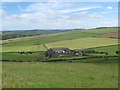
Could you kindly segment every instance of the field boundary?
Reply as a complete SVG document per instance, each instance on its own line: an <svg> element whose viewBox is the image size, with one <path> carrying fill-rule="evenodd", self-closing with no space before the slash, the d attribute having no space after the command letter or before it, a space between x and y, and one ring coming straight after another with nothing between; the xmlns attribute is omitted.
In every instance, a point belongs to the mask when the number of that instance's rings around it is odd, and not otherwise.
<svg viewBox="0 0 120 90"><path fill-rule="evenodd" d="M56 62L67 61L71 62L75 60L79 61L80 60L81 60L94 59L92 58L97 59L103 59L107 60L113 58L119 58L119 56L86 56L88 57L78 58L73 58L69 59L71 58L67 59L64 59L60 58L51 60L47 59L45 59L39 60L41 59L37 60L0 60L0 61L5 62Z"/></svg>

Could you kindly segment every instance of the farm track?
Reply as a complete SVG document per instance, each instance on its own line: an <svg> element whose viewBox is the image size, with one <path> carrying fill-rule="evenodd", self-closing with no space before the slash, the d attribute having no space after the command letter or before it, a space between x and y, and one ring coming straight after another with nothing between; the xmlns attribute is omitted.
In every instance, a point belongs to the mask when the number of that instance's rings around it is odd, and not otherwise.
<svg viewBox="0 0 120 90"><path fill-rule="evenodd" d="M105 60L115 58L119 58L119 56L86 56L88 57L78 58L64 59L62 59L58 58L60 59L49 60L45 59L39 60L33 60L35 61L31 60L0 60L0 61L5 62L57 62L66 61L71 62L77 60L77 61L80 60L95 59L107 59Z"/></svg>

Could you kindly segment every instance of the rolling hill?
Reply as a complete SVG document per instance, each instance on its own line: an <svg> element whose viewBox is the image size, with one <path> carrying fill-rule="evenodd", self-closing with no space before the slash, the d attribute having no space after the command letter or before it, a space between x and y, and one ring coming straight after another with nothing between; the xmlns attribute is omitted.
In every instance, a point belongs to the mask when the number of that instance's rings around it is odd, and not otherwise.
<svg viewBox="0 0 120 90"><path fill-rule="evenodd" d="M118 49L118 38L100 37L98 36L103 35L113 32L118 32L117 28L96 28L98 29L84 30L73 30L65 32L61 32L52 34L45 34L34 36L18 38L15 38L6 40L2 40L2 50L0 50L2 55L2 60L4 60L4 62L2 62L2 84L3 88L56 88L107 88L118 88L118 55L115 53ZM62 57L62 58L67 60L68 61L54 62L45 62L45 53L46 49L43 46L43 44L47 45L49 48L60 47L68 47L71 49L88 49L101 51L102 50L108 51L108 56L104 55L100 55L104 57L101 58L93 58L83 59L83 58L88 56L80 56ZM33 54L20 54L20 52L27 52L29 51L33 52L31 53ZM56 59L61 59L61 56ZM39 62L37 61L41 61L44 60L44 62ZM69 61L70 58L73 61ZM78 60L73 60L76 58ZM49 58L47 59L51 59L53 58Z"/></svg>
<svg viewBox="0 0 120 90"><path fill-rule="evenodd" d="M27 39L23 38L18 40L14 39L13 40L9 40L6 42L3 41L2 45L3 51L4 52L8 52L25 51L43 51L45 50L43 46L43 44L47 44L50 47L68 47L72 49L75 49L76 46L76 49L88 48L90 47L91 49L91 45L89 44L93 44L92 47L97 47L97 45L100 46L104 46L117 44L117 41L118 39L104 38L98 38L99 34L101 34L101 35L105 33L113 32L117 32L117 28L101 28L103 29L84 30L80 30L79 32L79 30L66 32L53 34L49 34L41 36L39 36ZM68 42L67 44L69 45L66 45L66 43L67 41ZM105 41L109 40L108 41L108 42Z"/></svg>

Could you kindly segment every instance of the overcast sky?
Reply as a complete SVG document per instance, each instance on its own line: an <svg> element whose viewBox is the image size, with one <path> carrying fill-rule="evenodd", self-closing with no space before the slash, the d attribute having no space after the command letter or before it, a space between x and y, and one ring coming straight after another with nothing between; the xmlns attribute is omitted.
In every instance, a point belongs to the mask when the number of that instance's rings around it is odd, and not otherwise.
<svg viewBox="0 0 120 90"><path fill-rule="evenodd" d="M108 27L117 26L118 22L118 3L116 2L2 2L2 6L0 9L0 16L2 19L2 26L0 26L3 30L18 30L35 29L66 29L81 28L85 28L104 27Z"/></svg>

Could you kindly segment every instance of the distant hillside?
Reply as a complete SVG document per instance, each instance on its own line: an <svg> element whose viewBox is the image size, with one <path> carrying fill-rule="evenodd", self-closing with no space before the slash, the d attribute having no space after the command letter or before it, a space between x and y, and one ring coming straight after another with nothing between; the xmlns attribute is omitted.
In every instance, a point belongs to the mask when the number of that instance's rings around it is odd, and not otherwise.
<svg viewBox="0 0 120 90"><path fill-rule="evenodd" d="M118 32L118 30L119 32L118 27L98 27L100 28L95 28L91 29L83 30L83 32L93 33L98 34L105 34L109 33Z"/></svg>
<svg viewBox="0 0 120 90"><path fill-rule="evenodd" d="M111 45L115 45L118 41L118 39L116 38L112 39L114 38L104 37L99 37L100 35L104 35L108 33L114 32L118 32L118 28L103 28L101 29L97 29L81 30L74 30L70 31L68 30L62 31L58 33L49 34L34 36L19 38L4 40L2 42L2 48L3 52L9 52L26 51L43 51L47 50L43 47L43 44L45 44L49 47L47 48L56 47L68 47L72 49L80 49L96 47L101 46Z"/></svg>
<svg viewBox="0 0 120 90"><path fill-rule="evenodd" d="M45 34L50 34L54 33L63 32L70 31L68 30L42 30L37 29L33 30L26 30L12 31L2 31L2 36L0 33L0 37L1 35L2 37L1 36L0 39L4 40L9 39L21 37L33 36Z"/></svg>
<svg viewBox="0 0 120 90"><path fill-rule="evenodd" d="M64 32L74 31L78 31L90 33L99 34L103 34L107 33L116 32L118 31L118 28L116 27L97 27L99 28L87 29L78 29L80 28L76 29L78 28L74 29L65 29L67 30L63 29L52 29L54 30L50 29L44 30L39 29L29 30L24 30L10 31L2 31L2 34L0 31L0 39L4 40L9 39L21 37L34 36L36 36L44 34L50 34Z"/></svg>

